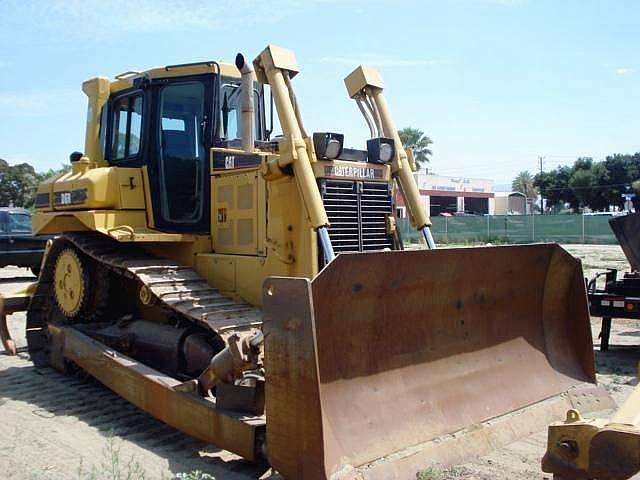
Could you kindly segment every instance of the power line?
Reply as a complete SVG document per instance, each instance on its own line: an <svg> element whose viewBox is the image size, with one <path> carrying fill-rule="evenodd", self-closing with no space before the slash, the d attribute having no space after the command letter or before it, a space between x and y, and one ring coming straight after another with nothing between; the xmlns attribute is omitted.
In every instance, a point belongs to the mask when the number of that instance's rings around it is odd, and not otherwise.
<svg viewBox="0 0 640 480"><path fill-rule="evenodd" d="M539 189L542 191L549 191L568 190L566 189L573 190L600 189L610 188L617 187L631 187L631 185L627 183L622 183L618 184L603 184L587 186L577 186L571 187L573 186L559 187Z"/></svg>
<svg viewBox="0 0 640 480"><path fill-rule="evenodd" d="M507 160L502 160L489 162L473 163L465 163L464 165L457 167L443 170L443 172L448 172L448 174L460 175L469 174L466 172L478 172L495 170L495 166L502 166L512 164L517 169L522 169L523 167L518 165L519 161L516 159L509 159ZM550 157L564 157L573 159L574 161L580 158L591 158L595 161L603 161L606 157L580 156L545 155L541 158L545 160ZM428 166L432 169L438 168L437 167L434 162L430 162ZM447 173L442 173L443 175L447 175Z"/></svg>

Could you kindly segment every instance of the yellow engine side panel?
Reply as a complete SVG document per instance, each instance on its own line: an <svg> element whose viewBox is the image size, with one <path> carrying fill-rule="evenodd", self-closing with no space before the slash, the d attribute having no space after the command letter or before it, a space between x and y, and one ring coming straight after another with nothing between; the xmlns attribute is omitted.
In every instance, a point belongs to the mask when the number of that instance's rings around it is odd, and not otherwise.
<svg viewBox="0 0 640 480"><path fill-rule="evenodd" d="M196 256L195 268L212 286L218 289L224 294L247 302L253 305L260 306L262 302L262 284L267 276L290 276L290 270L288 265L265 257L236 255L203 253Z"/></svg>
<svg viewBox="0 0 640 480"><path fill-rule="evenodd" d="M264 235L266 220L265 182L257 170L217 175L212 177L212 201L211 228L213 240L213 247L216 252L241 255L265 255L264 240Z"/></svg>
<svg viewBox="0 0 640 480"><path fill-rule="evenodd" d="M58 177L51 183L41 185L37 192L45 192L50 194L52 198L52 205L54 210L72 210L145 209L145 199L141 172L139 168L102 167L83 169L78 169L74 166L73 170Z"/></svg>
<svg viewBox="0 0 640 480"><path fill-rule="evenodd" d="M195 268L213 286L228 295L258 306L262 305L262 284L268 276L288 276L312 278L318 272L318 256L316 236L304 209L295 180L289 176L267 182L256 172L244 171L226 173L212 177L213 204L212 215L212 233L214 253L200 253L196 255ZM264 250L256 255L257 250L247 249L248 254L243 254L243 245L220 245L221 236L228 235L232 240L236 232L229 227L220 227L228 222L230 210L219 212L220 209L236 209L238 201L236 190L243 187L248 191L247 185L252 185L258 195L256 216L259 220L257 228L258 236L257 247ZM234 218L246 218L250 209L240 209L232 214ZM218 221L218 214L227 216L227 222ZM223 228L230 229L224 233Z"/></svg>
<svg viewBox="0 0 640 480"><path fill-rule="evenodd" d="M136 168L117 168L117 172L120 194L120 209L145 209L145 195L141 170Z"/></svg>
<svg viewBox="0 0 640 480"><path fill-rule="evenodd" d="M36 204L36 210L33 216L33 232L40 234L53 234L68 231L93 230L102 232L120 240L143 241L140 236L143 232L148 237L145 209L146 203L142 172L140 168L99 167L74 164L71 171L43 183L38 188L38 195L43 197L42 201Z"/></svg>

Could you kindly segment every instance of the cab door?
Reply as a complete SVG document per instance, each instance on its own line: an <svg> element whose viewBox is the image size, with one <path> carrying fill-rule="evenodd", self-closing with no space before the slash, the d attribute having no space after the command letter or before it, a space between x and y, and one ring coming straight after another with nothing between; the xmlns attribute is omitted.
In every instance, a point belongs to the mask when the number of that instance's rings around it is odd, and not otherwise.
<svg viewBox="0 0 640 480"><path fill-rule="evenodd" d="M149 166L155 227L161 230L175 232L208 232L210 228L210 189L208 160L211 132L210 112L212 112L212 77L194 77L154 82L153 91L155 110L154 128L151 137L152 145Z"/></svg>

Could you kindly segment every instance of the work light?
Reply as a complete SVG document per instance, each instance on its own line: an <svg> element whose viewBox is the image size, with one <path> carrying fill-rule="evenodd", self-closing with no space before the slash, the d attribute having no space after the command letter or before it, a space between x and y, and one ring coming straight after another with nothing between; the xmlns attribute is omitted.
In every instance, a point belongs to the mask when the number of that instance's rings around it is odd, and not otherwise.
<svg viewBox="0 0 640 480"><path fill-rule="evenodd" d="M382 137L374 138L367 141L367 145L368 161L372 163L387 164L392 160L395 154L395 147L393 139Z"/></svg>
<svg viewBox="0 0 640 480"><path fill-rule="evenodd" d="M314 147L316 152L316 156L320 159L332 160L338 158L342 151L343 148L344 134L325 132L317 132L313 134Z"/></svg>

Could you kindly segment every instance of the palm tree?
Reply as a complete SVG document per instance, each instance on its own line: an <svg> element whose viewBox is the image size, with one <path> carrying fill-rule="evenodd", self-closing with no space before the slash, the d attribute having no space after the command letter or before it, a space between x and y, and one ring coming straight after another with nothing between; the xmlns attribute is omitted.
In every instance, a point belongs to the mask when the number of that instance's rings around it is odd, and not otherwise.
<svg viewBox="0 0 640 480"><path fill-rule="evenodd" d="M416 163L416 167L419 171L423 163L426 164L430 161L429 156L433 154L429 147L433 142L429 137L424 134L424 132L415 128L407 127L398 131L402 143L403 149L412 148L413 154Z"/></svg>
<svg viewBox="0 0 640 480"><path fill-rule="evenodd" d="M538 193L536 188L534 185L534 179L529 171L521 171L512 182L512 190L518 192L523 193L527 199L531 199L536 197Z"/></svg>

